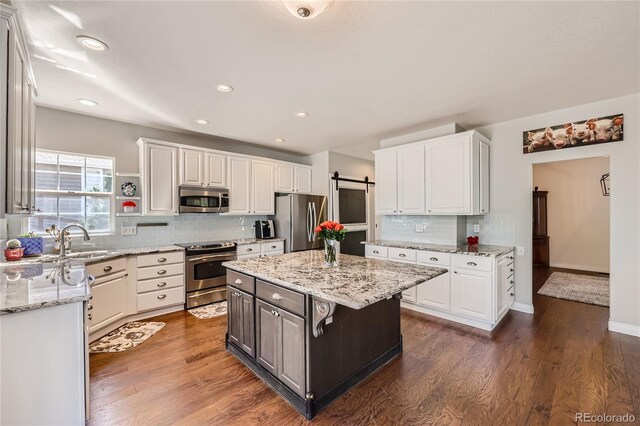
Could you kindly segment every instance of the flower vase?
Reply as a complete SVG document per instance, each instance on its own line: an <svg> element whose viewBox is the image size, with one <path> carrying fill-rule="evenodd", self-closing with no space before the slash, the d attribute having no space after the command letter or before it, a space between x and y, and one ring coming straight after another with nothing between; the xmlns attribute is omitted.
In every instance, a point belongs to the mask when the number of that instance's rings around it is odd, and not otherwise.
<svg viewBox="0 0 640 426"><path fill-rule="evenodd" d="M338 265L337 257L337 253L336 240L326 239L324 241L324 265L334 267Z"/></svg>

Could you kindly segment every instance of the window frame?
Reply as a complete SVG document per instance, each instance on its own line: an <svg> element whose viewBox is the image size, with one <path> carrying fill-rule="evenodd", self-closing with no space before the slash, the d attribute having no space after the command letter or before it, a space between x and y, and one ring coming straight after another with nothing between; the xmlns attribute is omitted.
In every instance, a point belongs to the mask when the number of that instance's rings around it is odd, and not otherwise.
<svg viewBox="0 0 640 426"><path fill-rule="evenodd" d="M106 159L112 161L112 181L111 192L70 191L54 190L42 190L34 189L35 196L42 195L54 196L58 199L57 215L60 216L59 207L59 197L64 196L79 196L84 197L86 209L86 197L107 198L110 200L109 218L109 230L93 231L89 230L90 235L94 236L107 235L115 235L116 219L116 208L115 204L116 200L115 192L116 176L116 158L111 156L98 155L75 152L62 151L37 148L35 152L36 156L39 152L57 155L83 157L85 162L84 169L83 183L86 184L86 162L87 158ZM29 219L37 214L37 212L32 215L23 218L22 227L22 232L29 232ZM36 234L45 238L52 238L49 234L43 231L34 231ZM75 228L69 231L71 235L77 235L81 232ZM56 174L60 175L59 162L59 156L57 161L58 169Z"/></svg>

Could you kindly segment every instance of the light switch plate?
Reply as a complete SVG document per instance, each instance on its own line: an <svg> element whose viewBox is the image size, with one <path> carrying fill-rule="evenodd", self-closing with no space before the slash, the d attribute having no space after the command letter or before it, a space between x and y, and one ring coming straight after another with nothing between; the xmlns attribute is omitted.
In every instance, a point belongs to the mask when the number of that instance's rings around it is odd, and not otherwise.
<svg viewBox="0 0 640 426"><path fill-rule="evenodd" d="M520 256L524 256L525 252L524 247L518 247L516 248L517 250L517 255Z"/></svg>
<svg viewBox="0 0 640 426"><path fill-rule="evenodd" d="M478 224L474 224L473 227L473 232L475 233L479 233L480 231L480 225Z"/></svg>
<svg viewBox="0 0 640 426"><path fill-rule="evenodd" d="M416 233L420 233L424 232L424 226L421 224L416 224L415 227L415 231Z"/></svg>
<svg viewBox="0 0 640 426"><path fill-rule="evenodd" d="M130 236L135 235L137 234L137 230L136 226L122 226L122 235L125 236Z"/></svg>

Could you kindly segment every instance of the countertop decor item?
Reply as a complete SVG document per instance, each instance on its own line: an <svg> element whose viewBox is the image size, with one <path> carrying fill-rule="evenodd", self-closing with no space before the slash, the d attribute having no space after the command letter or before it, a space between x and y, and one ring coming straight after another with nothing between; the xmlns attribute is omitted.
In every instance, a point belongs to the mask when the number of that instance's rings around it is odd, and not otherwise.
<svg viewBox="0 0 640 426"><path fill-rule="evenodd" d="M347 232L344 226L337 222L331 221L326 221L321 223L314 229L319 238L324 240L324 263L328 266L337 266L338 263L337 258L337 251L336 242L343 241Z"/></svg>
<svg viewBox="0 0 640 426"><path fill-rule="evenodd" d="M23 256L24 252L24 248L22 246L20 241L16 239L12 239L6 242L6 249L4 250L4 254L7 261L13 261L20 260Z"/></svg>
<svg viewBox="0 0 640 426"><path fill-rule="evenodd" d="M33 256L38 256L43 254L44 248L43 238L31 231L27 233L20 234L17 239L20 241L21 245L24 249L24 256L28 257Z"/></svg>
<svg viewBox="0 0 640 426"><path fill-rule="evenodd" d="M134 212L135 207L137 206L136 203L130 200L129 200L122 202L123 209L125 213L130 213Z"/></svg>
<svg viewBox="0 0 640 426"><path fill-rule="evenodd" d="M137 186L132 182L128 181L127 182L123 182L121 185L121 189L122 195L126 196L131 197L135 196L137 190Z"/></svg>
<svg viewBox="0 0 640 426"><path fill-rule="evenodd" d="M479 237L477 236L471 236L467 237L467 244L470 245L478 245L479 243Z"/></svg>

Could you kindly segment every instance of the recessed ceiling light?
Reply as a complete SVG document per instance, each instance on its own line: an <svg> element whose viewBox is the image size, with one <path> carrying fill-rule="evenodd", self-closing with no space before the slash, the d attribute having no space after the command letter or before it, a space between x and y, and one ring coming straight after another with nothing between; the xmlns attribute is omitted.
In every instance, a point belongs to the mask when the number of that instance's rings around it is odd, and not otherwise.
<svg viewBox="0 0 640 426"><path fill-rule="evenodd" d="M202 119L198 119L194 121L196 122L196 123L200 125L204 125L209 124L209 121L207 120Z"/></svg>
<svg viewBox="0 0 640 426"><path fill-rule="evenodd" d="M82 46L95 51L105 51L109 49L108 45L100 40L95 38L83 35L77 35L76 39Z"/></svg>
<svg viewBox="0 0 640 426"><path fill-rule="evenodd" d="M276 140L275 138L275 142L281 143L286 141L284 140L286 139L281 138L277 138Z"/></svg>
<svg viewBox="0 0 640 426"><path fill-rule="evenodd" d="M299 112L295 114L296 116L296 117L300 118L304 118L308 117L309 114L306 112Z"/></svg>
<svg viewBox="0 0 640 426"><path fill-rule="evenodd" d="M235 89L231 86L227 84L221 84L217 85L217 90L221 92L226 93L233 92L234 90Z"/></svg>
<svg viewBox="0 0 640 426"><path fill-rule="evenodd" d="M89 106L98 106L98 103L94 101L87 99L78 99L78 100L82 105Z"/></svg>

